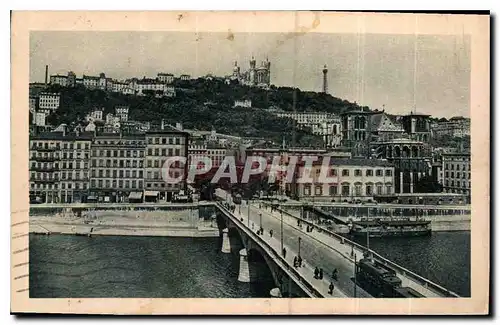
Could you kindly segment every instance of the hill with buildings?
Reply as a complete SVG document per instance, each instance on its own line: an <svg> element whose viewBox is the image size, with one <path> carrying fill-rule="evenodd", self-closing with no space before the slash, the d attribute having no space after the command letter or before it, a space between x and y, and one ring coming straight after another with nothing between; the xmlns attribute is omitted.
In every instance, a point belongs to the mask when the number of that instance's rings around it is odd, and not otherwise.
<svg viewBox="0 0 500 325"><path fill-rule="evenodd" d="M129 120L149 122L164 120L168 124L182 123L185 128L203 130L210 130L214 127L218 132L245 137L254 137L267 138L281 144L284 135L286 142L292 141L293 120L277 117L268 107L277 107L291 111L293 103L293 88L273 88L268 90L234 84L226 84L218 80L199 79L181 80L176 82L176 97L157 97L154 92L139 96L88 88L80 85L73 87L63 87L59 85L49 85L45 92L60 93L60 107L47 117L47 123L54 126L62 123L73 125L83 121L86 115L97 108L103 109L104 114L113 113L116 106L125 105L129 107ZM354 107L353 104L322 94L301 92L297 89L297 110L339 112L347 107ZM310 134L307 129L299 129L296 134L297 144L308 146L322 145L321 137ZM235 101L246 99L251 101L253 107L243 107L235 106Z"/></svg>
<svg viewBox="0 0 500 325"><path fill-rule="evenodd" d="M130 106L129 119L137 121L163 121L173 124L180 122L187 128L203 130L210 130L214 128L221 132L240 136L269 138L281 143L283 135L286 141L291 141L293 125L292 119L278 118L272 110L293 111L295 91L297 112L314 111L338 114L342 111L360 109L358 105L324 93L304 92L293 88L272 86L268 89L243 85L236 82L228 83L218 78L199 78L184 80L177 79L173 83L177 94L172 97L156 97L154 91L144 91L145 95L139 96L90 88L79 85L72 87L65 87L58 85L49 85L46 92L61 94L60 107L47 117L47 123L54 126L63 123L70 125L83 120L87 114L96 108L103 108L104 115L114 112L114 107L122 105ZM321 145L321 137L311 135L307 129L297 130L297 143L308 146ZM247 100L252 107L239 107L235 102Z"/></svg>

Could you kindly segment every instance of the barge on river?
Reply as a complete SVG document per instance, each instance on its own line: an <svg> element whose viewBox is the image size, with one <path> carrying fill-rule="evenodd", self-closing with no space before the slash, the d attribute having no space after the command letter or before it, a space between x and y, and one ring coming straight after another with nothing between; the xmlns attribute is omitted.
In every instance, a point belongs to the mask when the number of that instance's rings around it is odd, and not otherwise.
<svg viewBox="0 0 500 325"><path fill-rule="evenodd" d="M423 236L431 235L431 221L424 220L420 219L412 220L408 218L388 219L380 219L364 219L357 221L351 221L349 225L350 229L350 233L352 236L373 237L402 237Z"/></svg>

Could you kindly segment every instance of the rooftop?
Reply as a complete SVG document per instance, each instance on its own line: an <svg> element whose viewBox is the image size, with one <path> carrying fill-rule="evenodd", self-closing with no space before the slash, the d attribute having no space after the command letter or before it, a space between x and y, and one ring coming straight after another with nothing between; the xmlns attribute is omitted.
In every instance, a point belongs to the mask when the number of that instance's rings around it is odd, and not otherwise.
<svg viewBox="0 0 500 325"><path fill-rule="evenodd" d="M74 132L69 132L64 135L64 133L62 132L43 132L36 135L31 136L29 140L56 140L63 141L86 140L92 140L92 139L94 135L92 132L81 132L78 134Z"/></svg>
<svg viewBox="0 0 500 325"><path fill-rule="evenodd" d="M386 160L376 159L351 158L344 158L330 157L329 166L349 166L372 167L394 167L391 163ZM313 166L320 166L323 162L321 158L320 160L313 162ZM303 165L306 163L302 161L297 164L299 165ZM329 157L324 157L327 158Z"/></svg>

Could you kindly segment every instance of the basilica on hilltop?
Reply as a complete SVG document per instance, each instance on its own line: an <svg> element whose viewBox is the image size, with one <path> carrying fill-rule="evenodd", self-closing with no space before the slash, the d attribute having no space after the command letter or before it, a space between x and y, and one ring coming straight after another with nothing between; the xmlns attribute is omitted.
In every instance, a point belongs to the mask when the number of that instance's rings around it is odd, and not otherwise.
<svg viewBox="0 0 500 325"><path fill-rule="evenodd" d="M235 60L232 75L227 78L228 82L229 81L237 80L241 85L256 86L266 88L270 87L270 68L271 64L266 57L266 60L261 62L258 67L254 57L253 56L249 63L249 69L243 73Z"/></svg>

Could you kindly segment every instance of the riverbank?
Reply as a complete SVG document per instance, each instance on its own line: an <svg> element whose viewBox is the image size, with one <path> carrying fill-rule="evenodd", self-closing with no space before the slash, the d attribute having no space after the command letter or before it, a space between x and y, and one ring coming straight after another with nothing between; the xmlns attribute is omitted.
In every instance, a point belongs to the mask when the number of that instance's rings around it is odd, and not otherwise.
<svg viewBox="0 0 500 325"><path fill-rule="evenodd" d="M151 218L142 218L140 217L132 218L125 216L105 216L103 215L91 220L84 218L53 216L36 216L30 217L30 233L37 234L61 234L91 236L111 235L116 236L152 236L175 237L219 237L219 229L209 221L195 220L198 222L173 221L168 217L163 220L151 220Z"/></svg>

